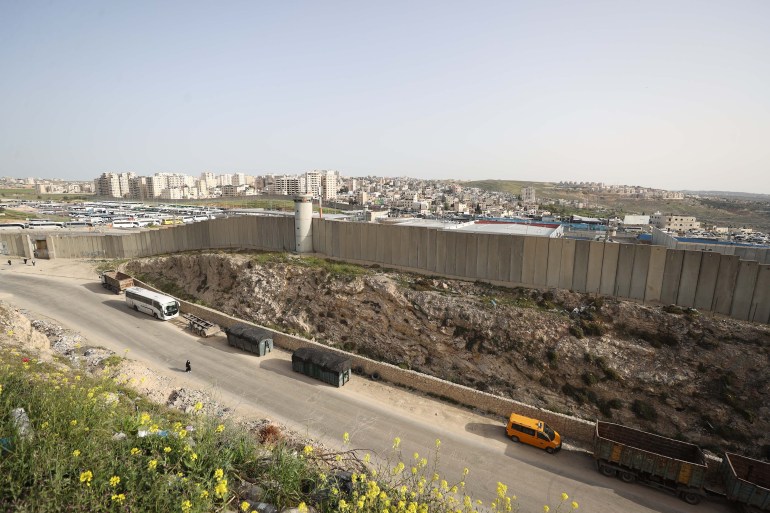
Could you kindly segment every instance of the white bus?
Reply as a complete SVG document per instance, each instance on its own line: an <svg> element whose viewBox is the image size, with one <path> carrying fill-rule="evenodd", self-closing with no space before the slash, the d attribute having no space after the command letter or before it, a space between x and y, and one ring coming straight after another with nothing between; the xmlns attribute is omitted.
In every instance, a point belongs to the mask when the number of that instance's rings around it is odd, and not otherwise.
<svg viewBox="0 0 770 513"><path fill-rule="evenodd" d="M126 305L135 310L143 312L162 320L167 320L178 317L180 304L177 300L169 296L161 294L139 287L130 287L125 290Z"/></svg>

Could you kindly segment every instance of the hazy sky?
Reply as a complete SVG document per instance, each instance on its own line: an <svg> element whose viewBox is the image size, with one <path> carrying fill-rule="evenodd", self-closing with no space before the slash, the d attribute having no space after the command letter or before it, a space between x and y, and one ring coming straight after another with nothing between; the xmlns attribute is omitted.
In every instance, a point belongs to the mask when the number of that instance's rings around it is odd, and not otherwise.
<svg viewBox="0 0 770 513"><path fill-rule="evenodd" d="M334 1L104 2L0 0L0 176L90 179L105 171L132 171L145 176L162 170L197 175L201 172L294 173L312 169L337 169L346 176L379 175L431 178L601 181L675 189L715 189L770 193L770 1L647 0L623 1Z"/></svg>

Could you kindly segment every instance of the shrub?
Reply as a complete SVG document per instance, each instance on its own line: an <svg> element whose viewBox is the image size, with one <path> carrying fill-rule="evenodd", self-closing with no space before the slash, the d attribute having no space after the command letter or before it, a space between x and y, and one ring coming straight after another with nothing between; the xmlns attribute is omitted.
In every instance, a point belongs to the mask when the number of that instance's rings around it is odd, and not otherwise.
<svg viewBox="0 0 770 513"><path fill-rule="evenodd" d="M594 385L598 382L598 378L591 372L589 371L585 371L581 376L582 379L584 383L588 386Z"/></svg>
<svg viewBox="0 0 770 513"><path fill-rule="evenodd" d="M639 418L644 420L653 421L657 419L657 412L653 406L648 403L644 401L639 399L635 399L632 404L631 408L634 414Z"/></svg>
<svg viewBox="0 0 770 513"><path fill-rule="evenodd" d="M583 330L580 326L572 325L569 328L569 333L579 339L585 338L584 337L584 332Z"/></svg>

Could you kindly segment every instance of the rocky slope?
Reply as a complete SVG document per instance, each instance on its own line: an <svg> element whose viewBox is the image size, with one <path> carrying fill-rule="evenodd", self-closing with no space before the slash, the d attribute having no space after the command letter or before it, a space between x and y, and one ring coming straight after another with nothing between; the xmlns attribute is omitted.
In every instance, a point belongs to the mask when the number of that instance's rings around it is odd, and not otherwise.
<svg viewBox="0 0 770 513"><path fill-rule="evenodd" d="M476 282L455 281L277 254L193 253L129 261L127 271L179 297L199 302L233 315L377 359L538 406L592 420L596 417L691 441L706 448L731 450L748 455L770 457L770 374L768 370L770 326L737 321L671 306L655 306L568 292L502 288Z"/></svg>

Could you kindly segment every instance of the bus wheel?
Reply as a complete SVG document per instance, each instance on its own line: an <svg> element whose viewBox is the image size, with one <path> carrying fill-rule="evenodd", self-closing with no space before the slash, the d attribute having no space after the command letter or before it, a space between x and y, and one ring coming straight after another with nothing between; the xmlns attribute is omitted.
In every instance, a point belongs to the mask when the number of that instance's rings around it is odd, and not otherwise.
<svg viewBox="0 0 770 513"><path fill-rule="evenodd" d="M685 502L692 505L698 505L701 501L701 496L695 493L686 492L682 492L680 496Z"/></svg>
<svg viewBox="0 0 770 513"><path fill-rule="evenodd" d="M511 441L515 443L519 443L520 441L518 437L514 435L511 435L510 437Z"/></svg>
<svg viewBox="0 0 770 513"><path fill-rule="evenodd" d="M133 308L135 311L138 311L138 309L137 305L134 305Z"/></svg>
<svg viewBox="0 0 770 513"><path fill-rule="evenodd" d="M614 468L604 465L600 465L600 472L604 475L608 477L613 477L616 475L616 471Z"/></svg>
<svg viewBox="0 0 770 513"><path fill-rule="evenodd" d="M554 449L551 447L546 447L545 449L548 454L552 454L554 453Z"/></svg>

